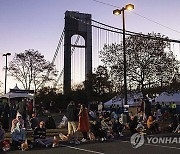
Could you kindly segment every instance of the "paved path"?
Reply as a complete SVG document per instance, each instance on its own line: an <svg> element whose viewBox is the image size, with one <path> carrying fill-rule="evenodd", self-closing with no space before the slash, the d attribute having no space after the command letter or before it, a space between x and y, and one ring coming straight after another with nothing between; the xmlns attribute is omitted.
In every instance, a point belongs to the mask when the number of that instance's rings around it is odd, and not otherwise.
<svg viewBox="0 0 180 154"><path fill-rule="evenodd" d="M133 148L130 142L130 138L128 137L123 137L122 139L116 140L110 140L102 142L98 141L94 142L83 143L79 145L73 145L66 142L61 142L59 147L53 148L48 148L34 149L24 152L16 150L17 151L11 151L7 153L9 153L16 154L14 153L22 154L20 153L35 154L59 154L57 153L64 154L111 154L162 154L179 154L180 152L180 144L147 144L147 141L144 142L146 143L142 146L138 148Z"/></svg>

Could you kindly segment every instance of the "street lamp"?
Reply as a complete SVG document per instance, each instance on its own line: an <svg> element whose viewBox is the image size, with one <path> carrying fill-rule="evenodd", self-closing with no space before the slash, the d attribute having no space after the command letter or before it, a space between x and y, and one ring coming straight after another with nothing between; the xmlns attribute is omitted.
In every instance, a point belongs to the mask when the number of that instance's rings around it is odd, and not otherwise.
<svg viewBox="0 0 180 154"><path fill-rule="evenodd" d="M2 55L6 57L6 61L5 72L5 95L6 93L6 89L7 77L7 57L11 55L11 53L6 53Z"/></svg>
<svg viewBox="0 0 180 154"><path fill-rule="evenodd" d="M127 105L127 86L126 71L126 62L127 64L126 59L126 54L125 39L125 17L124 12L125 10L129 10L130 11L134 9L134 5L132 4L128 4L124 7L121 8L123 9L117 9L113 11L113 14L118 15L122 13L123 25L123 53L124 63L123 61L124 69L124 104Z"/></svg>

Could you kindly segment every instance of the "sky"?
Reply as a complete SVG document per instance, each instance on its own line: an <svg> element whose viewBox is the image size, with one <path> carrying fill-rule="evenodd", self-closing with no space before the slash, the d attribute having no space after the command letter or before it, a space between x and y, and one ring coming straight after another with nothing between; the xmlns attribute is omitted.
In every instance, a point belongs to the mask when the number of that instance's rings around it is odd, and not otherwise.
<svg viewBox="0 0 180 154"><path fill-rule="evenodd" d="M141 32L146 34L152 32L160 33L173 39L180 40L180 22L179 18L180 10L179 8L180 4L180 0L172 0L174 1L166 0L111 0L113 1L105 0L98 0L103 2L99 4L97 0L0 0L0 81L4 82L4 71L1 71L5 65L5 57L2 56L3 53L11 52L11 56L8 57L8 61L11 61L16 53L22 52L28 49L33 49L37 50L44 55L46 60L52 61L53 56L55 52L58 42L60 36L64 27L64 15L65 11L77 11L84 13L92 14L92 19L105 23L112 26L122 28L122 18L111 14L117 5L117 8L121 8L127 4L131 3L135 5L135 9L131 12L125 12L126 30L137 32ZM7 83L7 89L14 88L17 82L13 80L10 76L8 76ZM180 59L180 48L179 44L174 54ZM3 91L4 87L3 86L0 90ZM111 5L105 5L105 3L109 4Z"/></svg>

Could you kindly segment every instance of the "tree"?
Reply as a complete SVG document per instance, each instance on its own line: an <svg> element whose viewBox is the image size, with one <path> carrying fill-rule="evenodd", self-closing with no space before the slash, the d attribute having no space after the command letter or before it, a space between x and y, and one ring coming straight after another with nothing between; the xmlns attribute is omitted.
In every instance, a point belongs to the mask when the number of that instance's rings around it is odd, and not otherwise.
<svg viewBox="0 0 180 154"><path fill-rule="evenodd" d="M170 45L167 38L159 34L152 33L145 37L144 35L133 35L126 38L126 48L127 66L126 71L127 69L127 76L128 86L139 87L143 93L145 87L162 83L166 83L171 80L175 72L178 62L175 58L169 47ZM122 83L123 75L123 47L122 43L120 44L105 45L103 49L100 52L102 60L110 69L110 73L114 80L120 84Z"/></svg>
<svg viewBox="0 0 180 154"><path fill-rule="evenodd" d="M35 91L41 87L45 83L43 82L47 82L51 81L56 74L55 73L54 65L44 59L44 56L39 53L40 52L33 50L35 49L31 49L27 50L24 50L26 51L18 54L15 54L15 56L11 62L10 61L8 70L9 71L11 76L15 77L15 79L19 81L23 85L24 89L28 90L32 88L32 86L35 90ZM49 73L47 77L47 72Z"/></svg>
<svg viewBox="0 0 180 154"><path fill-rule="evenodd" d="M107 68L103 66L98 66L98 68L97 68L95 73L92 74L92 88L94 93L99 95L99 96L112 91L112 87L111 82L110 82Z"/></svg>
<svg viewBox="0 0 180 154"><path fill-rule="evenodd" d="M82 83L78 83L80 84L74 84L72 87L72 89L73 91L82 90L84 89L84 84Z"/></svg>
<svg viewBox="0 0 180 154"><path fill-rule="evenodd" d="M49 105L51 101L55 102L57 96L56 91L56 90L57 89L48 87L44 87L38 90L37 91L35 100L37 101L35 102L41 103L39 102L43 102L43 105L47 107L49 107Z"/></svg>
<svg viewBox="0 0 180 154"><path fill-rule="evenodd" d="M123 48L122 44L117 44L112 43L111 45L105 44L103 48L104 49L100 51L100 57L105 66L111 71L109 73L112 80L113 86L114 87L116 92L120 92L122 88L123 76Z"/></svg>

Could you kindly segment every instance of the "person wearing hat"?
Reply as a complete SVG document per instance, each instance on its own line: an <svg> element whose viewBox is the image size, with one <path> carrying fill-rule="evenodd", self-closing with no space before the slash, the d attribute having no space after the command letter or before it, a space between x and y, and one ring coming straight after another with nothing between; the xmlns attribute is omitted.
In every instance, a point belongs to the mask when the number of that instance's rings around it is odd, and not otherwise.
<svg viewBox="0 0 180 154"><path fill-rule="evenodd" d="M45 122L43 121L42 120L39 124L39 126L35 128L33 133L35 145L44 147L48 147L52 146L53 142L53 140L48 138L46 138L46 133Z"/></svg>
<svg viewBox="0 0 180 154"><path fill-rule="evenodd" d="M25 130L22 126L23 125L19 122L21 121L17 122L16 127L13 128L11 132L12 136L12 146L16 149L20 149L21 144L25 142L26 137Z"/></svg>
<svg viewBox="0 0 180 154"><path fill-rule="evenodd" d="M12 124L11 131L12 132L15 127L16 127L18 122L21 124L22 128L24 128L24 119L23 121L22 116L18 111L16 117L16 118L12 120Z"/></svg>
<svg viewBox="0 0 180 154"><path fill-rule="evenodd" d="M19 149L20 145L24 142L25 138L25 134L24 123L24 119L23 121L22 116L18 111L16 117L16 118L12 120L11 132L12 136L12 147L13 145L15 149Z"/></svg>
<svg viewBox="0 0 180 154"><path fill-rule="evenodd" d="M27 121L26 123L27 119L27 110L28 112L27 99L25 98L23 98L22 101L19 102L17 106L17 111L21 114L22 118L24 121L24 127L26 128Z"/></svg>

